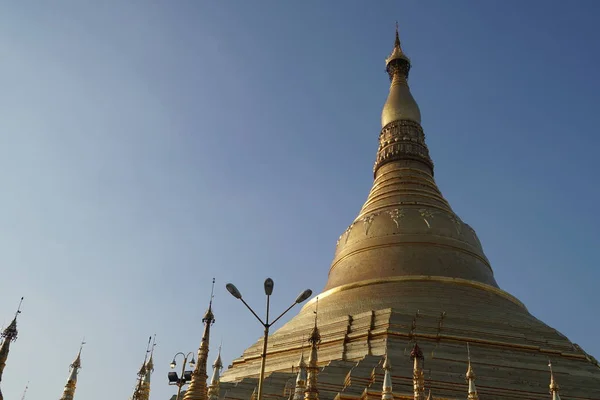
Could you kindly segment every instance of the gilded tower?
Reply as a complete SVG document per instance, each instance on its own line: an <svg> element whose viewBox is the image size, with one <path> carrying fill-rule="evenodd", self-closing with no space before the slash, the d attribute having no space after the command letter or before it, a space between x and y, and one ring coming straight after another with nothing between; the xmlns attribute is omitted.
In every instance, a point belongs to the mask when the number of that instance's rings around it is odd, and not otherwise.
<svg viewBox="0 0 600 400"><path fill-rule="evenodd" d="M373 173L373 185L357 216L339 237L324 289L319 295L319 327L323 340L319 349L319 380L326 383L319 387L319 399L354 398L371 389L369 377L385 353L395 368L394 397L403 399L424 398L423 361L427 364L428 388L438 398L449 399L480 398L491 399L548 399L547 359L551 354L554 361L554 374L560 373L561 393L571 398L600 399L600 367L596 360L559 332L532 316L522 302L500 288L475 230L455 213L439 189L434 178L434 165L426 141L419 108L408 84L412 62L403 50L397 29L392 50L384 62L390 82L389 92L383 106ZM313 299L293 318L269 338L267 365L267 393L281 393L275 378L290 373L286 370L302 353L302 338L311 334ZM250 398L250 392L241 395L242 387L252 388L260 368L261 341L247 349L222 376L221 388L237 386L236 396ZM463 352L468 342L478 356L477 375L478 387L475 391L473 368ZM423 360L417 354L410 364L412 344L418 341Z"/></svg>
<svg viewBox="0 0 600 400"><path fill-rule="evenodd" d="M207 310L203 317L202 321L204 325L204 330L200 345L198 350L197 363L192 373L192 378L187 390L183 398L185 400L207 400L208 396L207 383L207 371L209 347L210 331L212 325L215 321L214 315L212 311L212 292L211 294L211 299ZM214 280L213 278L213 290L214 288Z"/></svg>
<svg viewBox="0 0 600 400"><path fill-rule="evenodd" d="M0 383L2 380L2 378L10 350L10 346L12 342L16 341L18 335L17 324L17 318L21 311L20 311L23 299L23 296L20 301L19 306L11 323L4 329L0 335L2 342L0 346ZM0 400L3 400L3 395L0 389Z"/></svg>
<svg viewBox="0 0 600 400"><path fill-rule="evenodd" d="M75 394L78 376L79 371L81 368L81 354L82 348L85 343L86 342L82 342L78 353L74 361L70 366L70 372L69 377L65 386L60 400L73 400Z"/></svg>

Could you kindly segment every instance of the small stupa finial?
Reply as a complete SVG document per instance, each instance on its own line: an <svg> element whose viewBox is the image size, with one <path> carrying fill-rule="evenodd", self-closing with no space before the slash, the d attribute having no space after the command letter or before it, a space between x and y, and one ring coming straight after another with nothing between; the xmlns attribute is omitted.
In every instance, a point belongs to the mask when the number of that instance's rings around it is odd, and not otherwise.
<svg viewBox="0 0 600 400"><path fill-rule="evenodd" d="M560 400L559 390L560 388L554 377L554 375L551 361L549 359L548 364L548 365L550 372L550 383L549 388L552 395L552 400Z"/></svg>
<svg viewBox="0 0 600 400"><path fill-rule="evenodd" d="M386 347L386 350L384 358L384 362L382 367L384 371L384 378L382 390L382 400L394 400L391 374L392 366Z"/></svg>
<svg viewBox="0 0 600 400"><path fill-rule="evenodd" d="M209 348L210 332L211 327L215 320L212 310L212 303L214 296L215 277L212 281L211 295L208 308L202 319L204 325L204 329L197 355L197 362L195 368L192 372L192 378L183 398L185 400L207 400L208 396L207 380L208 378L207 372Z"/></svg>
<svg viewBox="0 0 600 400"><path fill-rule="evenodd" d="M73 362L70 366L70 374L66 384L64 388L63 393L60 400L73 400L76 388L78 373L81 368L81 355L83 347L86 343L84 338L81 343L77 356Z"/></svg>
<svg viewBox="0 0 600 400"><path fill-rule="evenodd" d="M475 380L476 376L474 372L471 364L470 347L467 341L467 346L468 366L467 371L465 376L468 383L468 400L475 400L479 399L477 391L475 384Z"/></svg>

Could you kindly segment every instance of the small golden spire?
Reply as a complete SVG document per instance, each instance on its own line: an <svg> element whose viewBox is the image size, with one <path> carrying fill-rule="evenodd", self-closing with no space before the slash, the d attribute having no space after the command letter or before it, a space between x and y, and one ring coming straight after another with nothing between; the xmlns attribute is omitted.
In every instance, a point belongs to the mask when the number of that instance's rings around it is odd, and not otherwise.
<svg viewBox="0 0 600 400"><path fill-rule="evenodd" d="M390 55L386 59L386 65L389 65L393 61L399 59L407 62L410 64L409 58L403 53L399 36L398 22L396 20L395 40L393 49Z"/></svg>
<svg viewBox="0 0 600 400"><path fill-rule="evenodd" d="M304 360L304 352L302 348L301 356L298 365L298 373L296 379L295 389L294 391L293 400L304 400L304 393L306 389L307 375L306 364Z"/></svg>
<svg viewBox="0 0 600 400"><path fill-rule="evenodd" d="M410 354L411 360L413 360L413 380L414 400L425 400L424 391L424 374L423 367L424 357L422 352L420 348L416 342Z"/></svg>
<svg viewBox="0 0 600 400"><path fill-rule="evenodd" d="M214 315L212 311L212 303L214 295L214 291L215 279L213 278L212 283L211 298L210 296L209 306L202 320L204 324L204 331L198 351L198 355L196 367L192 373L192 379L184 396L183 400L207 400L208 395L207 386L207 369L209 348L210 330L211 326L215 322Z"/></svg>
<svg viewBox="0 0 600 400"><path fill-rule="evenodd" d="M431 389L429 389L428 393L427 400L432 400Z"/></svg>
<svg viewBox="0 0 600 400"><path fill-rule="evenodd" d="M76 358L70 366L70 374L62 395L60 400L73 400L76 388L78 373L81 368L81 354L83 346L86 344L85 339L81 343L79 351Z"/></svg>
<svg viewBox="0 0 600 400"><path fill-rule="evenodd" d="M210 384L208 388L208 396L209 400L219 400L220 382L220 373L223 367L223 364L221 358L221 346L219 346L217 358L213 364L213 375Z"/></svg>
<svg viewBox="0 0 600 400"><path fill-rule="evenodd" d="M560 400L559 390L560 388L556 381L555 380L553 372L552 365L551 361L549 361L548 366L550 370L550 383L549 388L552 395L552 400Z"/></svg>
<svg viewBox="0 0 600 400"><path fill-rule="evenodd" d="M383 387L382 394L382 400L394 400L391 374L392 366L386 349L385 357L383 365L384 375Z"/></svg>
<svg viewBox="0 0 600 400"><path fill-rule="evenodd" d="M391 84L389 94L382 112L382 128L394 121L411 121L421 124L421 116L419 108L410 91L407 81L411 66L410 59L406 56L401 47L398 30L398 24L396 23L395 41L393 49L391 53L386 59L386 68Z"/></svg>
<svg viewBox="0 0 600 400"><path fill-rule="evenodd" d="M250 398L250 400L256 400L257 398L257 387L255 386Z"/></svg>
<svg viewBox="0 0 600 400"><path fill-rule="evenodd" d="M136 386L131 400L148 400L150 392L150 376L152 372L153 368L152 354L154 343L151 348L152 335L150 336L148 342L143 363L137 375L138 377ZM148 360L148 356L150 353L150 360Z"/></svg>
<svg viewBox="0 0 600 400"><path fill-rule="evenodd" d="M467 343L468 361L468 368L465 376L468 383L468 400L477 400L479 399L475 383L476 376L473 370L471 363L470 350L469 343Z"/></svg>
<svg viewBox="0 0 600 400"><path fill-rule="evenodd" d="M17 317L21 312L21 308L24 297L21 297L19 305L14 317L11 323L3 331L0 335L0 338L2 338L2 343L0 347L0 380L1 382L4 369L6 365L7 360L10 349L10 344L16 340L18 335L17 324ZM3 400L3 396L0 390L0 400Z"/></svg>
<svg viewBox="0 0 600 400"><path fill-rule="evenodd" d="M311 350L309 358L307 381L304 397L305 400L319 400L319 392L317 386L318 374L319 370L318 365L318 347L321 341L320 333L317 325L318 317L318 297L316 303L316 307L314 312L315 316L314 326L308 340L311 346Z"/></svg>

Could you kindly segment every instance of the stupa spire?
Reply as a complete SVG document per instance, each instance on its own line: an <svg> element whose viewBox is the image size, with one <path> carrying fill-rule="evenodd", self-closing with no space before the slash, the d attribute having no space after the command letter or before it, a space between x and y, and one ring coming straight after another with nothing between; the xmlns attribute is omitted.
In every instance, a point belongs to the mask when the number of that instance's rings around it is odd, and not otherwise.
<svg viewBox="0 0 600 400"><path fill-rule="evenodd" d="M403 51L401 47L397 22L394 46L391 53L386 59L386 67L391 83L390 92L382 113L382 128L391 122L399 120L410 120L420 124L421 120L420 110L409 89L407 81L411 65L410 60Z"/></svg>
<svg viewBox="0 0 600 400"><path fill-rule="evenodd" d="M416 342L410 354L410 357L413 362L413 384L414 400L425 400L424 391L425 390L424 383L424 371L423 367L424 361L424 357L422 351Z"/></svg>
<svg viewBox="0 0 600 400"><path fill-rule="evenodd" d="M468 362L468 366L467 371L465 376L468 383L468 400L477 400L479 399L475 383L476 376L474 372L471 364L470 349L469 345L467 342Z"/></svg>
<svg viewBox="0 0 600 400"><path fill-rule="evenodd" d="M152 336L150 336L148 341L147 348L145 354L144 360L140 369L137 374L138 377L135 389L132 397L130 398L133 400L149 400L150 385L150 381L149 380L151 372L148 367L154 368L152 364L148 365L148 355L152 352L151 347ZM150 358L150 362L152 363L152 358Z"/></svg>
<svg viewBox="0 0 600 400"><path fill-rule="evenodd" d="M374 167L374 182L368 197L357 217L339 238L325 290L351 285L355 287L371 284L374 280L425 280L436 282L448 282L449 277L454 283L491 286L491 291L498 288L490 265L475 232L456 215L436 185L433 175L434 168L425 139L419 108L410 91L407 81L411 63L400 46L400 35L396 34L393 50L386 60L386 69L391 80L390 90L382 112L382 128L379 135L379 144Z"/></svg>
<svg viewBox="0 0 600 400"><path fill-rule="evenodd" d="M552 364L549 360L548 366L550 370L550 384L549 386L550 392L552 396L552 400L560 400L559 390L560 388L554 377L554 375L552 367Z"/></svg>
<svg viewBox="0 0 600 400"><path fill-rule="evenodd" d="M79 351L74 361L70 366L70 374L62 394L60 400L73 400L76 388L78 373L81 368L81 354L83 346L86 344L85 340L81 342Z"/></svg>
<svg viewBox="0 0 600 400"><path fill-rule="evenodd" d="M387 351L386 352L383 366L384 374L384 378L382 390L382 400L392 400L394 399L392 383L391 374L392 366Z"/></svg>
<svg viewBox="0 0 600 400"><path fill-rule="evenodd" d="M314 327L308 339L311 347L307 371L308 370L306 387L304 395L304 400L319 400L319 392L317 386L319 368L318 367L318 348L321 341L321 337L317 322L318 320L318 299L317 297L315 312Z"/></svg>
<svg viewBox="0 0 600 400"><path fill-rule="evenodd" d="M213 373L212 377L211 382L208 388L208 396L209 400L218 400L219 396L220 386L220 373L223 367L223 364L221 358L221 346L219 346L217 358L213 364Z"/></svg>
<svg viewBox="0 0 600 400"><path fill-rule="evenodd" d="M215 280L213 277L211 295L208 308L202 319L204 326L204 331L198 351L197 362L196 366L192 374L192 378L184 397L184 400L207 400L208 395L207 390L207 369L209 348L210 330L212 325L215 321L214 315L212 309L212 303L214 295L214 290Z"/></svg>
<svg viewBox="0 0 600 400"><path fill-rule="evenodd" d="M293 400L304 400L304 393L306 389L307 375L306 364L304 358L304 353L302 350L298 366L298 371L296 379L295 388L293 398Z"/></svg>
<svg viewBox="0 0 600 400"><path fill-rule="evenodd" d="M2 342L0 346L0 380L1 382L4 369L6 365L11 343L16 341L18 335L17 324L17 317L21 312L21 308L24 297L21 297L20 302L14 317L10 324L4 329L0 335ZM0 400L3 400L3 395L0 389Z"/></svg>

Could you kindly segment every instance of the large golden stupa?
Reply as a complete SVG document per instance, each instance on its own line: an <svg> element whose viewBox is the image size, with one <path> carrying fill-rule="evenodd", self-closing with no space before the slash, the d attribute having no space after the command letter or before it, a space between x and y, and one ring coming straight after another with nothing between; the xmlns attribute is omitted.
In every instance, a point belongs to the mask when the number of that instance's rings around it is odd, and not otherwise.
<svg viewBox="0 0 600 400"><path fill-rule="evenodd" d="M318 354L318 387L320 399L381 398L385 371L396 399L412 399L414 395L412 353L416 342L424 357L423 371L426 388L434 399L465 399L469 390L465 377L468 365L467 346L470 350L470 371L476 373L478 395L483 399L550 399L548 361L552 362L555 378L564 399L600 399L600 367L597 361L559 332L532 316L520 301L498 287L490 264L475 231L455 213L434 182L434 168L425 140L419 107L411 94L407 83L411 62L402 50L397 31L395 45L385 64L392 83L382 113L382 126L374 168L374 183L366 201L355 219L339 238L325 288L318 296L318 322L321 338ZM315 297L292 319L269 338L264 398L292 398L299 360L314 327ZM260 369L262 339L245 351L222 376L221 397L228 399L251 399ZM393 369L383 369L386 353Z"/></svg>

